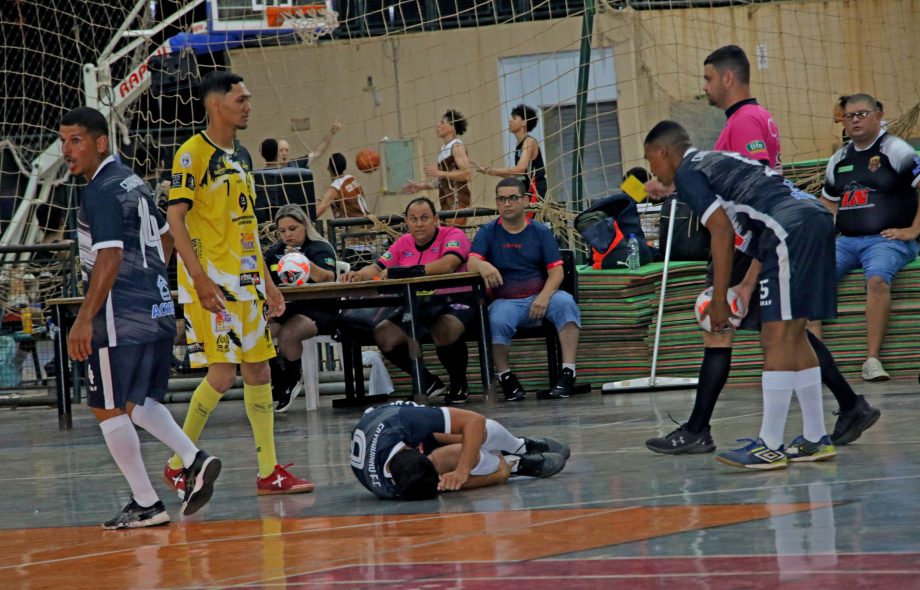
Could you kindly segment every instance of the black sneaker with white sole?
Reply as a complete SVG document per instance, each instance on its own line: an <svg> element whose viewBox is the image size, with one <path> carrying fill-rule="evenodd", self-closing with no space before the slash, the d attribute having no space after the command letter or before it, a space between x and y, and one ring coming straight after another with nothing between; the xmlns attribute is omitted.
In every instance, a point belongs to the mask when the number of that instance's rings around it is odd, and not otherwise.
<svg viewBox="0 0 920 590"><path fill-rule="evenodd" d="M448 388L440 378L435 376L432 381L431 377L427 382L427 386L424 391L424 395L429 399L437 397L444 394L444 393Z"/></svg>
<svg viewBox="0 0 920 590"><path fill-rule="evenodd" d="M708 426L701 432L697 433L690 431L685 423L663 437L649 438L645 443L647 448L655 453L671 455L694 454L701 454L714 452L716 448Z"/></svg>
<svg viewBox="0 0 920 590"><path fill-rule="evenodd" d="M103 528L109 530L128 529L141 528L166 524L170 522L170 518L162 502L158 500L152 506L146 507L140 506L132 497L130 502L116 515L113 518L102 523Z"/></svg>
<svg viewBox="0 0 920 590"><path fill-rule="evenodd" d="M526 397L526 392L514 374L509 371L500 377L499 379L504 395L506 401L523 401Z"/></svg>
<svg viewBox="0 0 920 590"><path fill-rule="evenodd" d="M524 438L525 444L525 451L527 454L536 453L556 453L562 456L567 461L571 454L570 448L566 445L555 439L547 437L541 437L539 438Z"/></svg>
<svg viewBox="0 0 920 590"><path fill-rule="evenodd" d="M880 410L870 405L864 396L860 395L854 408L846 412L835 412L838 417L833 431L830 437L834 445L845 445L853 442L859 438L863 432L875 424L881 414Z"/></svg>
<svg viewBox="0 0 920 590"><path fill-rule="evenodd" d="M199 450L192 465L185 470L186 493L182 508L182 514L186 516L193 514L202 508L209 500L213 493L213 485L220 473L222 465L219 458L208 455L205 451Z"/></svg>
<svg viewBox="0 0 920 590"><path fill-rule="evenodd" d="M511 474L515 476L526 476L538 478L546 478L561 472L565 466L566 462L565 458L559 453L529 453L521 456L518 463L517 469Z"/></svg>
<svg viewBox="0 0 920 590"><path fill-rule="evenodd" d="M566 399L575 393L575 374L570 368L564 368L559 379L553 387L547 391L542 391L537 394L538 399L551 400Z"/></svg>
<svg viewBox="0 0 920 590"><path fill-rule="evenodd" d="M299 380L294 383L280 388L276 395L276 399L277 403L275 409L275 413L282 413L286 412L292 407L294 402L303 389L301 382Z"/></svg>
<svg viewBox="0 0 920 590"><path fill-rule="evenodd" d="M468 385L464 383L456 386L452 383L451 383L445 396L445 404L450 405L458 405L465 404L469 397L469 392Z"/></svg>

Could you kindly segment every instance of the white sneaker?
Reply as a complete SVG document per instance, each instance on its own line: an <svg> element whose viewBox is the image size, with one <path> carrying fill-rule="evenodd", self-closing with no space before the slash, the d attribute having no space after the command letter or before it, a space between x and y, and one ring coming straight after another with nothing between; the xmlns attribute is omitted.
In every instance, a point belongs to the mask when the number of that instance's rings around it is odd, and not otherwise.
<svg viewBox="0 0 920 590"><path fill-rule="evenodd" d="M890 379L890 375L885 370L879 359L874 357L869 357L864 363L862 367L862 378L864 381L873 382L886 381Z"/></svg>

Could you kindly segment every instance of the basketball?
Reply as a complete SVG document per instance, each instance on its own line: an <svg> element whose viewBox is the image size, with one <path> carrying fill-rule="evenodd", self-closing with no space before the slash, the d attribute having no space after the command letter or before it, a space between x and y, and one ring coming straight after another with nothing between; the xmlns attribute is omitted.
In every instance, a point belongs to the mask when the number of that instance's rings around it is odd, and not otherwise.
<svg viewBox="0 0 920 590"><path fill-rule="evenodd" d="M363 172L368 173L374 172L379 168L381 160L379 154L375 150L368 148L364 148L357 152L355 160L357 168Z"/></svg>
<svg viewBox="0 0 920 590"><path fill-rule="evenodd" d="M704 331L711 331L710 319L708 315L704 316L703 314L711 302L713 291L713 287L708 287L697 298L694 309L697 322ZM730 311L729 322L736 328L740 325L742 318L746 315L747 310L740 298L733 289L729 288L727 292L727 299Z"/></svg>
<svg viewBox="0 0 920 590"><path fill-rule="evenodd" d="M277 266L277 273L282 283L289 286L301 286L308 283L311 266L309 259L299 252L291 252L282 257Z"/></svg>

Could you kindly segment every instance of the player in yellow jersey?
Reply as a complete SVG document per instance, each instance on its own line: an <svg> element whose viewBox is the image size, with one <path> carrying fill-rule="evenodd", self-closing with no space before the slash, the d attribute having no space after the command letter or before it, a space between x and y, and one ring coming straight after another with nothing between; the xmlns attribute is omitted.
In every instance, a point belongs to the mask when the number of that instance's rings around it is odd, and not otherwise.
<svg viewBox="0 0 920 590"><path fill-rule="evenodd" d="M244 381L244 403L255 441L258 461L257 493L263 494L312 492L314 484L292 475L276 461L273 431L273 407L268 360L276 355L266 319L283 314L285 306L282 295L269 279L258 239L251 155L235 138L237 130L248 127L251 95L240 76L227 71L215 71L202 78L199 91L208 115L208 128L182 144L174 158L167 216L179 256L179 302L184 305L186 335L192 367L208 367L207 375L195 390L183 428L191 440L197 441L212 411L235 380L238 364ZM185 484L179 459L174 456L167 465L163 477L183 497Z"/></svg>

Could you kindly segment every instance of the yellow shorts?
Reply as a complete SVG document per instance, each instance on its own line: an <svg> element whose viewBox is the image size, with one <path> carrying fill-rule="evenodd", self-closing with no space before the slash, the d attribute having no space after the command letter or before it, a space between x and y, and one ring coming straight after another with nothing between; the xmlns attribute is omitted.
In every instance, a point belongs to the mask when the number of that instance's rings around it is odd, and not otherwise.
<svg viewBox="0 0 920 590"><path fill-rule="evenodd" d="M264 311L264 301L246 301L224 302L225 310L219 314L212 313L196 302L184 304L186 338L191 366L195 368L206 367L211 364L222 363L236 364L262 362L276 356Z"/></svg>

